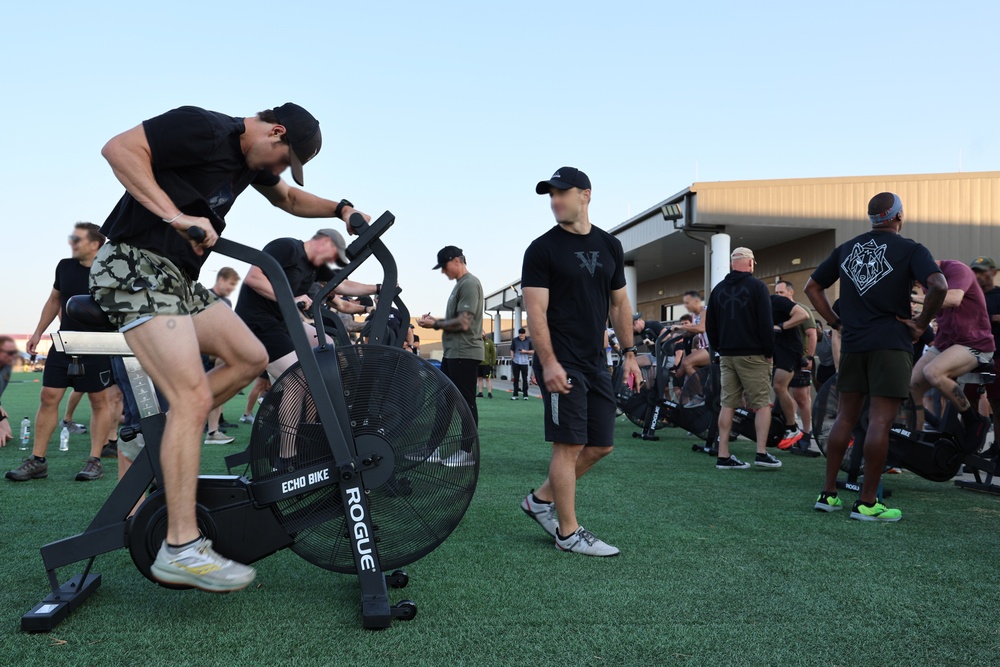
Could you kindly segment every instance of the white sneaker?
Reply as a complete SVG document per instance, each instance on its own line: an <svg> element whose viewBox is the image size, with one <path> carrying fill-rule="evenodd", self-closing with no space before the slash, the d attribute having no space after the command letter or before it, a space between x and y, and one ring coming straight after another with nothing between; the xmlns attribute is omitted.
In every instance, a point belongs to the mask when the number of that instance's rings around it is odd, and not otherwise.
<svg viewBox="0 0 1000 667"><path fill-rule="evenodd" d="M476 462L471 452L460 450L451 456L440 462L447 467L463 467L474 466Z"/></svg>
<svg viewBox="0 0 1000 667"><path fill-rule="evenodd" d="M527 401L528 399L529 401L529 397L528 395L524 395L523 400Z"/></svg>
<svg viewBox="0 0 1000 667"><path fill-rule="evenodd" d="M605 557L620 555L619 549L597 538L591 532L580 526L574 533L564 540L557 535L555 539L555 545L560 550L592 556Z"/></svg>
<svg viewBox="0 0 1000 667"><path fill-rule="evenodd" d="M236 439L217 430L207 434L204 444L208 445L219 444L223 445L232 443Z"/></svg>
<svg viewBox="0 0 1000 667"><path fill-rule="evenodd" d="M159 582L191 586L210 592L228 592L242 589L252 582L256 574L254 568L226 559L213 550L211 540L204 538L177 554L168 553L165 541L161 547L151 568L152 574Z"/></svg>
<svg viewBox="0 0 1000 667"><path fill-rule="evenodd" d="M558 524L557 515L554 503L538 503L533 500L533 491L522 500L520 507L526 514L537 522L553 538L557 537Z"/></svg>
<svg viewBox="0 0 1000 667"><path fill-rule="evenodd" d="M255 416L251 413L252 414L245 414L240 417L239 422L244 423L253 424L255 420Z"/></svg>
<svg viewBox="0 0 1000 667"><path fill-rule="evenodd" d="M442 461L440 454L440 448L435 448L430 454L426 454L426 450L422 450L404 455L407 460L416 462L425 461L428 463L441 463Z"/></svg>
<svg viewBox="0 0 1000 667"><path fill-rule="evenodd" d="M517 396L515 395L513 396L512 396L510 400L515 401L517 400Z"/></svg>

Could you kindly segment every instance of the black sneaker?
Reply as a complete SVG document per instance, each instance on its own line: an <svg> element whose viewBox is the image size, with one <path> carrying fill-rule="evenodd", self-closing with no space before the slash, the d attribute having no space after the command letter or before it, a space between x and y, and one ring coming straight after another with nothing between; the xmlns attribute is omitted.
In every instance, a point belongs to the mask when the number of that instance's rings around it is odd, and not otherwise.
<svg viewBox="0 0 1000 667"><path fill-rule="evenodd" d="M482 392L478 392L476 396L478 398L482 398L484 397Z"/></svg>
<svg viewBox="0 0 1000 667"><path fill-rule="evenodd" d="M755 458L754 465L763 467L776 469L782 467L782 462L769 453L764 453L762 454L758 453Z"/></svg>
<svg viewBox="0 0 1000 667"><path fill-rule="evenodd" d="M716 468L720 470L730 470L747 469L750 467L750 463L743 462L734 456L730 456L727 458L717 458Z"/></svg>
<svg viewBox="0 0 1000 667"><path fill-rule="evenodd" d="M47 462L40 462L34 455L27 457L18 468L6 472L5 477L13 481L27 481L30 479L39 479L47 477Z"/></svg>
<svg viewBox="0 0 1000 667"><path fill-rule="evenodd" d="M84 467L75 477L76 481L94 481L100 479L103 475L103 468L100 458L94 457L89 457L86 462Z"/></svg>
<svg viewBox="0 0 1000 667"><path fill-rule="evenodd" d="M117 459L118 451L117 445L117 441L113 443L109 441L103 448L101 454L101 458L112 458Z"/></svg>
<svg viewBox="0 0 1000 667"><path fill-rule="evenodd" d="M238 429L240 425L231 423L221 418L219 424L220 429Z"/></svg>

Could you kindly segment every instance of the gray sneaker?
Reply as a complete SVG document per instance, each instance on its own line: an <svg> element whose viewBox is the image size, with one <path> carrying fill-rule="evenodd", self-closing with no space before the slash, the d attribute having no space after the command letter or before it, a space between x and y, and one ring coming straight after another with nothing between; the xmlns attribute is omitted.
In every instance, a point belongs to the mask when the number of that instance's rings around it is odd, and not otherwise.
<svg viewBox="0 0 1000 667"><path fill-rule="evenodd" d="M426 450L421 450L404 455L407 460L416 462L425 461L428 463L443 463L440 454L440 448L436 448L428 454Z"/></svg>
<svg viewBox="0 0 1000 667"><path fill-rule="evenodd" d="M235 438L227 435L221 431L217 430L207 434L204 444L208 445L217 444L224 445L234 442Z"/></svg>
<svg viewBox="0 0 1000 667"><path fill-rule="evenodd" d="M526 514L537 522L553 538L557 537L558 524L557 515L554 503L538 503L533 500L533 490L521 502L521 508Z"/></svg>
<svg viewBox="0 0 1000 667"><path fill-rule="evenodd" d="M255 416L252 414L245 414L240 417L239 422L244 423L253 424L255 420Z"/></svg>
<svg viewBox="0 0 1000 667"><path fill-rule="evenodd" d="M20 466L5 473L5 477L13 481L27 481L30 479L39 479L47 477L47 462L41 462L33 455L25 459Z"/></svg>
<svg viewBox="0 0 1000 667"><path fill-rule="evenodd" d="M89 457L86 461L84 468L75 476L75 481L95 481L103 477L103 469L101 459L97 457Z"/></svg>
<svg viewBox="0 0 1000 667"><path fill-rule="evenodd" d="M476 462L471 452L460 450L451 456L441 461L442 464L447 467L465 467L474 466Z"/></svg>
<svg viewBox="0 0 1000 667"><path fill-rule="evenodd" d="M151 568L152 575L160 582L190 586L209 592L228 592L242 589L252 582L256 574L254 568L226 559L213 550L211 540L203 538L177 555L168 553L166 543L162 545Z"/></svg>
<svg viewBox="0 0 1000 667"><path fill-rule="evenodd" d="M63 420L60 421L60 429L65 427L71 435L79 435L87 433L87 428L84 424Z"/></svg>
<svg viewBox="0 0 1000 667"><path fill-rule="evenodd" d="M560 550L592 556L605 557L620 555L619 549L597 538L591 532L580 526L574 533L564 540L557 535L555 539L555 545Z"/></svg>

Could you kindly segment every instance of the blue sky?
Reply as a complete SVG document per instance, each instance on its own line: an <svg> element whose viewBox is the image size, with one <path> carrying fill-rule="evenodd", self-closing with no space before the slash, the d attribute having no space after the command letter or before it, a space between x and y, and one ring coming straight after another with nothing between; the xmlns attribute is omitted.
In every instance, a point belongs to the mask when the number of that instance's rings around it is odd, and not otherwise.
<svg viewBox="0 0 1000 667"><path fill-rule="evenodd" d="M303 105L321 120L325 146L305 170L307 190L332 198L347 197L366 213L395 212L398 222L385 239L397 256L405 298L412 312L441 314L452 284L430 268L441 245L459 245L488 292L519 276L523 248L553 223L545 198L534 195L533 184L564 164L581 167L593 180L592 222L607 229L695 181L938 172L1000 169L998 4L982 2L904 2L772 3L617 3L179 2L23 3L5 9L5 35L0 43L7 157L0 166L3 193L0 332L31 333L50 289L55 263L69 253L65 239L77 219L102 223L123 190L99 154L107 139L153 115L187 103L242 116L289 101ZM289 217L248 189L229 214L226 236L258 247L280 236L307 237L323 224ZM206 263L205 282L226 262L216 254ZM364 267L358 276L374 282L378 272Z"/></svg>

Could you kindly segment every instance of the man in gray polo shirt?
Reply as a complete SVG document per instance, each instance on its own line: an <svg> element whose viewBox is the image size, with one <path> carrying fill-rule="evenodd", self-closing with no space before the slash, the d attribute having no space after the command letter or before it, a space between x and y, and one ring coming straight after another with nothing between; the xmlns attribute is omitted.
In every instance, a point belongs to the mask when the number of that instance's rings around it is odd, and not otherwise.
<svg viewBox="0 0 1000 667"><path fill-rule="evenodd" d="M482 339L482 321L484 305L484 293L479 279L469 272L463 251L455 246L445 246L437 255L438 262L433 268L457 282L448 300L444 319L433 318L429 312L418 319L417 323L420 327L442 330L442 342L443 356L441 370L452 381L468 404L477 425L476 391L478 368L484 357L484 345ZM467 466L476 464L469 450L462 449L441 461L445 466L454 467ZM436 449L428 460L441 459ZM462 445L472 447L471 443Z"/></svg>

